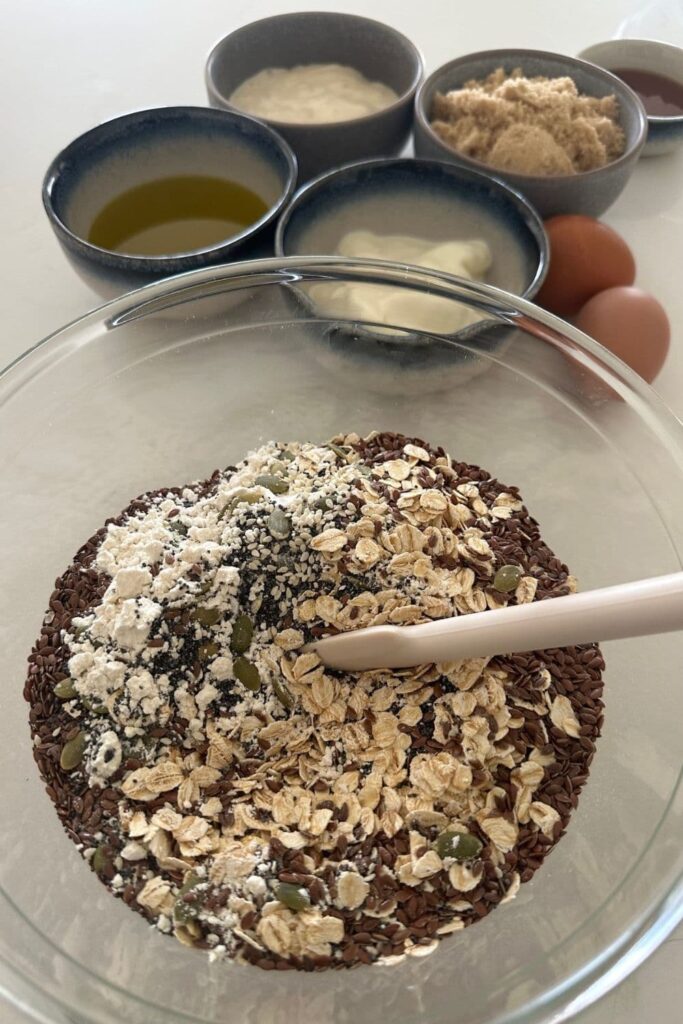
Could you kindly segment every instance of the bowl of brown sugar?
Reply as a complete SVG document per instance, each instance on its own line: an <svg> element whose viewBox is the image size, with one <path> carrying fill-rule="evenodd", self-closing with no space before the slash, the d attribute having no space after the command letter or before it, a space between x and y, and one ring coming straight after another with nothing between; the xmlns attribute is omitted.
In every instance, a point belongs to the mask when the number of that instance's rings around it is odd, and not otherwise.
<svg viewBox="0 0 683 1024"><path fill-rule="evenodd" d="M562 213L581 213L597 217L612 205L626 185L646 140L647 122L644 107L635 92L614 75L587 62L564 55L524 49L486 51L458 58L437 69L421 86L416 97L415 154L454 162L493 172L524 194L544 217Z"/></svg>

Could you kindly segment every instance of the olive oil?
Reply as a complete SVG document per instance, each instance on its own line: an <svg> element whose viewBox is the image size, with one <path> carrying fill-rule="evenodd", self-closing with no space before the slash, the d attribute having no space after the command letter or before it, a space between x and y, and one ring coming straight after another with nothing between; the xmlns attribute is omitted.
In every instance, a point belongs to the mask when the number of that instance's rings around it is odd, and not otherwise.
<svg viewBox="0 0 683 1024"><path fill-rule="evenodd" d="M130 255L155 256L171 256L217 245L240 233L261 218L268 210L267 204L256 194L244 186L229 180L209 176L187 175L162 178L131 188L111 200L96 217L90 229L88 240L97 247Z"/></svg>

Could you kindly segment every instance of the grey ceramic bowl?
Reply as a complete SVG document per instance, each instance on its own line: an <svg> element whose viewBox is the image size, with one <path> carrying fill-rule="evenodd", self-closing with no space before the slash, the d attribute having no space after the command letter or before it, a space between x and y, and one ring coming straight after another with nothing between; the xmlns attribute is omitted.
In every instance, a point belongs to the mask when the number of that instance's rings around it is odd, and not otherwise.
<svg viewBox="0 0 683 1024"><path fill-rule="evenodd" d="M624 38L606 41L587 48L579 54L580 58L616 73L617 69L630 69L651 72L666 76L683 86L683 48L656 40ZM642 156L662 155L672 152L683 144L683 116L657 116L647 115L647 139Z"/></svg>
<svg viewBox="0 0 683 1024"><path fill-rule="evenodd" d="M351 66L373 81L382 81L398 94L398 100L378 113L346 121L315 124L300 124L263 119L290 143L299 161L300 181L304 181L331 167L359 158L398 154L408 139L412 125L414 95L423 73L422 57L412 42L393 28L371 19L349 14L321 12L303 12L269 17L243 26L217 43L208 57L205 78L211 105L231 109L230 96L241 83L263 69L315 63L334 63Z"/></svg>
<svg viewBox="0 0 683 1024"><path fill-rule="evenodd" d="M279 135L262 123L239 113L196 107L166 107L127 114L100 125L78 137L56 156L45 174L42 191L44 207L62 249L82 277L100 294L107 297L173 274L230 260L234 257L272 255L274 223L295 189L297 173L296 161L289 146ZM86 240L95 217L112 198L142 183L174 175L201 175L223 177L248 187L264 200L270 209L258 221L216 246L160 257L130 255L97 247Z"/></svg>
<svg viewBox="0 0 683 1024"><path fill-rule="evenodd" d="M540 217L528 202L498 178L461 166L433 160L399 158L361 161L324 174L298 191L276 225L275 254L290 256L336 254L341 237L350 230L362 229L385 235L410 235L438 242L479 237L488 243L494 260L485 280L490 284L530 299L539 290L547 270L548 244Z"/></svg>
<svg viewBox="0 0 683 1024"><path fill-rule="evenodd" d="M615 94L618 100L620 122L627 138L624 155L602 168L588 172L558 176L535 176L496 170L496 174L526 196L536 207L543 217L565 213L580 213L596 217L605 212L615 201L626 185L645 142L647 125L644 108L635 93L611 73L579 59L563 55L527 49L501 49L481 52L458 58L439 68L423 82L416 95L415 148L417 155L450 161L481 170L491 171L491 167L451 150L433 131L430 124L430 116L434 95L461 87L469 79L482 79L501 66L509 73L519 66L528 76L572 77L581 93L598 97Z"/></svg>

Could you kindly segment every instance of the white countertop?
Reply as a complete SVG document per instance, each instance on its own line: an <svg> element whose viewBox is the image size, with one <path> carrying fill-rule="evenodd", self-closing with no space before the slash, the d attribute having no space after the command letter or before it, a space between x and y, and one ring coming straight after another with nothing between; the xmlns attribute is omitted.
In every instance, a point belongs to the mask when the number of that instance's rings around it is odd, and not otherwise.
<svg viewBox="0 0 683 1024"><path fill-rule="evenodd" d="M203 0L193 3L181 0L21 0L5 7L0 44L0 120L3 136L0 187L3 231L0 243L0 276L3 296L0 365L5 365L39 339L98 304L97 298L74 274L63 257L41 208L41 178L52 156L72 138L101 121L133 109L170 104L205 104L202 62L215 40L248 20L299 9L299 5L278 0ZM354 0L317 0L311 7L365 14L386 21L406 33L423 52L428 71L455 56L488 48L518 46L572 53L616 34L624 19L641 17L640 35L669 32L668 41L683 45L683 0L638 3L630 0L494 0L470 4L425 0L415 3L375 0L372 5ZM683 419L683 289L680 281L683 264L683 153L640 162L624 194L604 219L624 235L636 255L639 285L655 294L667 309L672 325L672 352L655 386L667 403ZM648 1019L669 1024L679 1021L683 999L683 930L681 926L656 954L622 986L579 1018L580 1024L641 1024ZM19 1024L29 1019L0 1001L0 1022Z"/></svg>

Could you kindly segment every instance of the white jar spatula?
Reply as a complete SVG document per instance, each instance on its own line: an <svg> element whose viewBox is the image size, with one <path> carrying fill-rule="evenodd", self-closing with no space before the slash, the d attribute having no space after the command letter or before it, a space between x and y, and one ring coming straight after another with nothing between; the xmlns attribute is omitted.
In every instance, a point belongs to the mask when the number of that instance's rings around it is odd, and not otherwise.
<svg viewBox="0 0 683 1024"><path fill-rule="evenodd" d="M323 639L308 646L327 666L352 671L367 669L409 667L424 663L452 661L467 658L546 649L591 642L657 634L683 629L683 572L501 609L463 615L412 626L384 625L356 630Z"/></svg>

